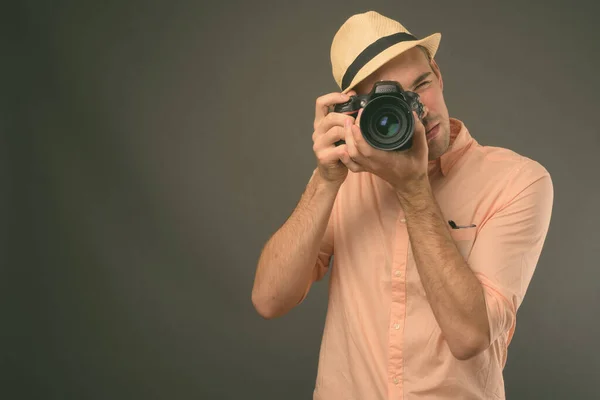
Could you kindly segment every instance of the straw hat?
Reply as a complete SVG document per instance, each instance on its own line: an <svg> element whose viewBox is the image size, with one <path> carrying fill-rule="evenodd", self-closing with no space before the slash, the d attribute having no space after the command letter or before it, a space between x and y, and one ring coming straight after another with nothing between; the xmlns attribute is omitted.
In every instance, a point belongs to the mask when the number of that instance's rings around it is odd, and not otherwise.
<svg viewBox="0 0 600 400"><path fill-rule="evenodd" d="M422 39L416 38L400 23L373 11L369 11L361 14L357 14L347 19L334 36L331 48L331 59L333 75L342 92L346 93L383 65L405 51L419 45L427 49L432 59L437 51L441 37L441 33L435 33Z"/></svg>

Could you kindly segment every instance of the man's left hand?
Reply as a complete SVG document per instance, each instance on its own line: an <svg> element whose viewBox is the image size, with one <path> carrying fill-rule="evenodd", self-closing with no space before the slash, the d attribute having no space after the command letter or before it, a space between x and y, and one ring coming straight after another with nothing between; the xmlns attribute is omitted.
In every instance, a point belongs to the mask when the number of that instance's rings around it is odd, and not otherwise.
<svg viewBox="0 0 600 400"><path fill-rule="evenodd" d="M413 118L415 122L412 145L410 149L402 151L386 151L373 148L364 138L360 129L360 119L362 112L362 108L357 117L356 123L346 130L345 142L346 142L349 156L352 161L349 168L354 172L370 172L380 177L386 181L400 194L408 194L427 180L428 164L428 147L425 128L413 110Z"/></svg>

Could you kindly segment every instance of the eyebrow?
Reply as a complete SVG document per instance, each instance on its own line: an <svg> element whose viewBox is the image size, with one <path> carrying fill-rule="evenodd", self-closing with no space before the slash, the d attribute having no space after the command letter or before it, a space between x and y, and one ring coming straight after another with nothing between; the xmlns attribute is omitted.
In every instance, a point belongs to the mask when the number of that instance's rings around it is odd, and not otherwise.
<svg viewBox="0 0 600 400"><path fill-rule="evenodd" d="M424 80L433 72L430 71L428 72L426 72L417 77L413 82L411 88L413 89Z"/></svg>
<svg viewBox="0 0 600 400"><path fill-rule="evenodd" d="M413 89L430 75L432 74L432 71L428 71L430 72L425 72L418 76L413 82L411 87L411 91ZM405 89L400 82L397 83L400 85L401 90L407 90L409 89ZM360 93L356 92L359 94L363 93L362 92ZM363 92L365 93L367 93L368 92Z"/></svg>

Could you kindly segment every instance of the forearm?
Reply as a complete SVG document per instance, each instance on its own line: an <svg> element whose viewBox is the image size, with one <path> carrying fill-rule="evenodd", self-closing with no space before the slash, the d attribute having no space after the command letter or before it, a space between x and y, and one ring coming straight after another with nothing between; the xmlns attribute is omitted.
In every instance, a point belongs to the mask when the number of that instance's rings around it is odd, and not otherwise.
<svg viewBox="0 0 600 400"><path fill-rule="evenodd" d="M398 194L406 216L407 227L418 271L433 312L452 353L458 358L465 359L474 355L481 349L486 347L489 336L489 328L483 290L481 285L458 250L449 232L440 209L427 182L406 196Z"/></svg>
<svg viewBox="0 0 600 400"><path fill-rule="evenodd" d="M252 301L258 312L265 318L272 318L280 316L286 313L298 303L310 282L317 259L318 253L327 225L339 187L325 182L317 171L307 187L294 211L285 223L266 243L259 259L252 294Z"/></svg>

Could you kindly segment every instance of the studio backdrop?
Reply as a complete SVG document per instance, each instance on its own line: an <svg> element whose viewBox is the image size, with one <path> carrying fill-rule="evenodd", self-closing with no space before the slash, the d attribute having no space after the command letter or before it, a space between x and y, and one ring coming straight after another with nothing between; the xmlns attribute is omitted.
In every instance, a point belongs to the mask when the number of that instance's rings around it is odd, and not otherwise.
<svg viewBox="0 0 600 400"><path fill-rule="evenodd" d="M253 310L251 293L256 265L262 246L292 213L316 165L311 139L316 97L336 90L328 52L335 31L350 15L372 9L399 21L418 37L441 31L443 40L436 58L444 80L444 92L450 115L463 120L479 144L506 147L542 163L552 175L555 193L554 210L544 250L519 314L504 373L508 399L589 399L598 397L600 272L598 267L600 183L598 176L600 88L596 1L506 1L493 3L465 1L219 1L135 1L67 2L19 1L3 13L2 107L0 115L1 242L2 348L0 399L311 399L327 302L327 278L315 285L302 305L280 319L264 320Z"/></svg>

